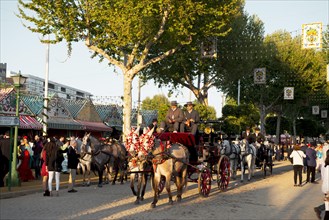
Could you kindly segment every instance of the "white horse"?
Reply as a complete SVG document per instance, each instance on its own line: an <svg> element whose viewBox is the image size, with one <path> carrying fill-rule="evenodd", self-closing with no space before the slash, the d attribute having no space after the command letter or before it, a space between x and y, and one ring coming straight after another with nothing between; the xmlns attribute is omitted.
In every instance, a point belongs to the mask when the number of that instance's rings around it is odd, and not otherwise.
<svg viewBox="0 0 329 220"><path fill-rule="evenodd" d="M251 144L250 145L246 139L242 139L239 144L240 150L241 171L241 182L243 182L244 178L244 167L245 163L247 164L248 168L248 181L250 181L252 175L254 177L255 163L257 153L257 149Z"/></svg>
<svg viewBox="0 0 329 220"><path fill-rule="evenodd" d="M225 155L229 157L230 161L231 169L230 174L232 178L232 179L236 179L237 168L238 166L239 161L240 149L238 145L233 143L229 144L231 143L227 140L224 140L220 143L219 143L218 147L221 155Z"/></svg>
<svg viewBox="0 0 329 220"><path fill-rule="evenodd" d="M79 162L79 166L81 167L82 171L83 180L82 182L82 186L90 186L91 182L91 174L92 156L91 149L89 144L87 144L86 140L80 141L80 139L77 140L78 146L78 151L80 155ZM86 174L88 179L86 183Z"/></svg>

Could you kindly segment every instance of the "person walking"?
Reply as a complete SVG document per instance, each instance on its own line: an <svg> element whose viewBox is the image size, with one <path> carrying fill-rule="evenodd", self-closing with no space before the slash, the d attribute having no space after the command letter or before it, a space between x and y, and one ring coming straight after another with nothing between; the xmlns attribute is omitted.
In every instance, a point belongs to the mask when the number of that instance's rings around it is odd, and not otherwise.
<svg viewBox="0 0 329 220"><path fill-rule="evenodd" d="M315 147L312 143L306 150L306 158L307 172L306 183L311 182L311 183L315 183L315 177L316 159L317 158L316 155ZM311 176L311 180L310 178Z"/></svg>
<svg viewBox="0 0 329 220"><path fill-rule="evenodd" d="M69 146L67 154L68 158L69 177L69 183L68 192L71 193L77 192L78 191L74 189L76 177L76 174L79 161L79 156L77 153L77 141L74 139L70 141L70 146Z"/></svg>
<svg viewBox="0 0 329 220"><path fill-rule="evenodd" d="M318 219L321 219L321 215L322 211L325 211L324 220L329 220L329 150L328 150L325 152L323 164L322 162L321 165L321 173L322 185L321 189L323 194L324 194L324 203L323 203L317 207L314 208L314 210Z"/></svg>
<svg viewBox="0 0 329 220"><path fill-rule="evenodd" d="M165 121L162 121L160 124L160 132L166 131L168 129L173 132L176 133L179 131L180 127L180 123L182 123L184 117L183 114L182 110L178 107L178 105L177 101L172 101L171 104L170 108L169 108L165 118Z"/></svg>
<svg viewBox="0 0 329 220"><path fill-rule="evenodd" d="M55 138L51 137L48 141L45 146L46 154L46 172L47 170L49 176L48 179L48 187L50 196L52 196L53 195L52 190L52 184L54 176L55 176L56 188L56 196L59 196L60 178L61 166L61 162L63 161L58 161L58 154L59 148L56 144L56 142Z"/></svg>
<svg viewBox="0 0 329 220"><path fill-rule="evenodd" d="M196 135L198 127L198 124L200 120L200 117L198 111L194 110L194 105L192 102L188 102L184 105L186 108L186 112L185 110L183 114L184 116L183 122L181 124L180 128L180 132L190 131L192 135Z"/></svg>
<svg viewBox="0 0 329 220"><path fill-rule="evenodd" d="M303 185L302 184L302 176L303 162L303 158L306 158L306 156L302 150L301 150L300 146L296 144L295 146L294 144L294 149L290 155L290 158L294 159L293 160L294 179L294 187ZM297 185L297 175L299 178L299 184Z"/></svg>
<svg viewBox="0 0 329 220"><path fill-rule="evenodd" d="M41 154L43 147L43 145L39 135L35 135L34 139L34 143L32 148L33 154L33 159L34 167L33 165L35 172L35 178L38 179L40 178L41 174L41 165L42 167L41 160Z"/></svg>
<svg viewBox="0 0 329 220"><path fill-rule="evenodd" d="M42 184L44 192L43 196L50 196L50 192L48 188L48 179L49 175L47 170L46 167L46 150L44 147L41 152L41 158L42 164L41 168Z"/></svg>

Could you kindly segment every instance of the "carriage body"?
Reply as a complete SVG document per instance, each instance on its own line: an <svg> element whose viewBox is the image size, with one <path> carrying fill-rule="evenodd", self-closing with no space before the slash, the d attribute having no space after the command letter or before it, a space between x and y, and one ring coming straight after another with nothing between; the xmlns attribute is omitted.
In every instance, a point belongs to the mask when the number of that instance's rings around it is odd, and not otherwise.
<svg viewBox="0 0 329 220"><path fill-rule="evenodd" d="M213 179L213 175L215 175L216 181L218 186L220 190L225 190L228 186L230 178L230 164L229 159L226 155L221 155L217 147L213 143L209 142L202 141L207 139L201 136L199 140L194 139L196 137L189 133L174 133L166 132L156 136L162 141L166 141L170 143L179 143L187 147L190 156L188 166L188 180L191 182L197 182L199 190L200 195L204 196L208 196L210 192L211 188L211 183Z"/></svg>

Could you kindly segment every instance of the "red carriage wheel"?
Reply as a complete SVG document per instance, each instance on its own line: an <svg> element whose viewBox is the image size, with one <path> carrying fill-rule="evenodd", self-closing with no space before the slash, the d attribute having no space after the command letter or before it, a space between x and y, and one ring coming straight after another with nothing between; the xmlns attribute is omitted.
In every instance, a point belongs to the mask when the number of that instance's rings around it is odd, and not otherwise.
<svg viewBox="0 0 329 220"><path fill-rule="evenodd" d="M230 162L228 157L224 155L222 157L221 155L219 162L218 161L218 166L217 181L218 187L220 190L224 190L228 188L230 177Z"/></svg>
<svg viewBox="0 0 329 220"><path fill-rule="evenodd" d="M198 182L198 186L199 194L205 197L207 197L209 195L211 188L211 174L209 169L203 169L199 174Z"/></svg>

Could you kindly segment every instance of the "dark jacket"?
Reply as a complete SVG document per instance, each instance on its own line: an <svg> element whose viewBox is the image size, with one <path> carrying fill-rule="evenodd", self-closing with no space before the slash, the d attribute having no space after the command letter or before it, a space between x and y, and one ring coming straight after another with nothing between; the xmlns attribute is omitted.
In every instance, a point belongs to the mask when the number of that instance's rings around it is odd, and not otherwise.
<svg viewBox="0 0 329 220"><path fill-rule="evenodd" d="M67 154L68 158L68 168L71 169L77 169L78 164L79 162L79 154L77 154L75 149L71 146L69 146Z"/></svg>
<svg viewBox="0 0 329 220"><path fill-rule="evenodd" d="M316 151L312 148L310 147L306 149L306 164L307 166L316 167Z"/></svg>
<svg viewBox="0 0 329 220"><path fill-rule="evenodd" d="M165 120L167 124L168 122L169 124L169 120L173 120L173 119L177 122L181 123L182 122L184 118L183 111L179 108L177 107L173 112L172 108L169 108L168 112L167 112Z"/></svg>
<svg viewBox="0 0 329 220"><path fill-rule="evenodd" d="M46 166L48 167L48 171L52 171L61 172L62 168L62 166L61 165L64 159L63 155L62 155L64 151L59 148L54 141L49 141L51 142L47 142L44 147L45 147L46 153Z"/></svg>

